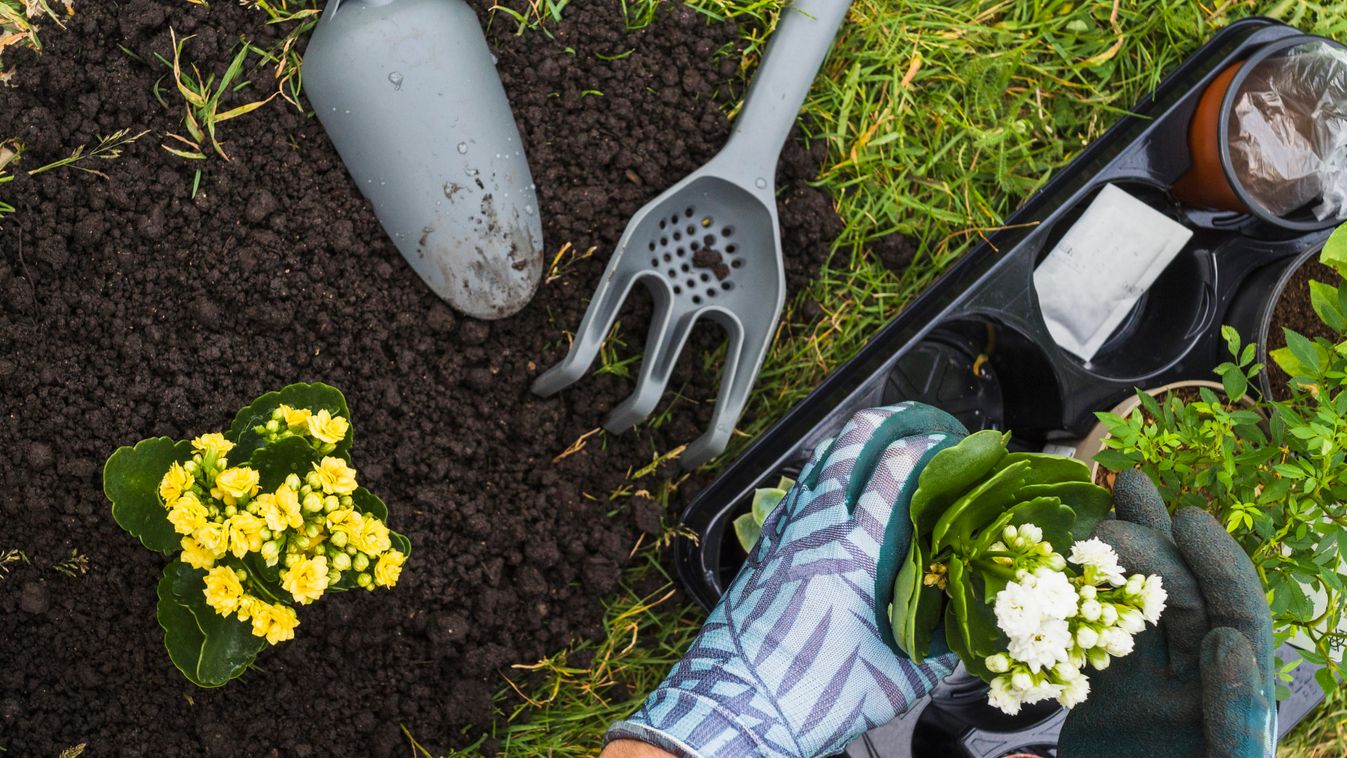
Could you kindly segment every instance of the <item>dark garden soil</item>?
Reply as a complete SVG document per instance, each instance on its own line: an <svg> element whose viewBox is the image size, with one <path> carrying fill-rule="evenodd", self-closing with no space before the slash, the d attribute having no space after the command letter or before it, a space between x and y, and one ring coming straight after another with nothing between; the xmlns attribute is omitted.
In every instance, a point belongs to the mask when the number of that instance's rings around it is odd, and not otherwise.
<svg viewBox="0 0 1347 758"><path fill-rule="evenodd" d="M1317 281L1332 284L1337 283L1341 277L1331 268L1321 263L1315 258L1311 258L1293 274L1274 308L1267 341L1268 352L1287 346L1283 328L1287 328L1311 339L1321 337L1335 341L1339 336L1318 318L1311 305L1309 281ZM1267 368L1269 382L1275 399L1284 400L1290 397L1290 377L1273 361L1269 360Z"/></svg>
<svg viewBox="0 0 1347 758"><path fill-rule="evenodd" d="M659 474L631 483L628 474L703 431L717 379L694 370L721 334L698 332L670 387L683 397L668 424L615 438L595 435L574 455L553 461L630 391L629 379L591 375L578 389L544 401L528 394L531 379L560 357L628 217L654 195L713 155L729 133L720 104L740 86L734 27L713 24L671 2L647 31L627 33L616 1L572 3L562 24L518 36L503 15L489 35L525 137L545 216L548 248L598 249L542 289L531 306L512 319L491 324L458 317L426 290L387 240L316 122L280 100L220 128L231 161L185 161L160 149L166 132L182 132L180 101L155 54L171 58L169 29L192 35L186 55L206 72L222 73L242 34L266 47L285 29L264 26L262 14L226 0L203 6L163 0L79 3L66 31L47 26L41 58L10 47L6 64L18 73L0 92L0 137L17 136L26 146L22 167L36 168L118 129L152 130L116 160L95 162L101 176L64 168L0 186L0 198L18 207L0 232L0 546L24 552L0 580L0 744L9 756L51 755L82 741L93 755L367 755L406 751L400 723L433 751L470 742L490 721L501 674L600 631L601 599L614 591L640 533L658 531L662 513L653 502L610 493L656 486ZM117 446L160 434L183 438L227 426L233 411L256 395L296 381L324 381L345 389L352 409L362 481L390 503L391 522L416 548L395 591L339 594L302 610L297 639L263 653L257 670L219 690L196 690L171 666L154 615L155 585L165 561L116 528L101 492L101 464ZM805 185L818 171L821 152L794 141L783 160L780 181L788 282L794 292L816 272L840 226L828 196ZM624 315L625 352L640 353L649 300L642 294ZM271 86L269 69L250 73L258 87L224 103L245 102ZM87 557L87 574L57 571L73 550ZM670 507L679 508L706 478L692 477ZM907 245L893 241L886 259L905 266ZM191 198L193 172L205 170L199 193ZM171 108L155 100L156 80Z"/></svg>

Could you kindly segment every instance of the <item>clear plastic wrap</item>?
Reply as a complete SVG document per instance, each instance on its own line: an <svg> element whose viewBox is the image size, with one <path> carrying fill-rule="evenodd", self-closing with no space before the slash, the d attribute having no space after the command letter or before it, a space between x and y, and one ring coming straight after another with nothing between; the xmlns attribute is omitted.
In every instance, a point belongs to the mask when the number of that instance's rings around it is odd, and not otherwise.
<svg viewBox="0 0 1347 758"><path fill-rule="evenodd" d="M1318 219L1347 218L1347 51L1326 42L1314 42L1296 46L1261 62L1247 75L1234 97L1229 117L1228 143L1231 167L1245 192L1275 215L1284 216L1309 205Z"/></svg>

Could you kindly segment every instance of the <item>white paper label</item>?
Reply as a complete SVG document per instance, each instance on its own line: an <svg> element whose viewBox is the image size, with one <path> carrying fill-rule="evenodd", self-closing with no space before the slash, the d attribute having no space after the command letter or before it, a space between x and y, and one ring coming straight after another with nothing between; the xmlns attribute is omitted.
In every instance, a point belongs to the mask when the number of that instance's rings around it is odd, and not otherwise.
<svg viewBox="0 0 1347 758"><path fill-rule="evenodd" d="M1034 272L1034 284L1047 328L1058 345L1085 360L1091 360L1106 340L1191 238L1194 232L1113 185L1107 185Z"/></svg>

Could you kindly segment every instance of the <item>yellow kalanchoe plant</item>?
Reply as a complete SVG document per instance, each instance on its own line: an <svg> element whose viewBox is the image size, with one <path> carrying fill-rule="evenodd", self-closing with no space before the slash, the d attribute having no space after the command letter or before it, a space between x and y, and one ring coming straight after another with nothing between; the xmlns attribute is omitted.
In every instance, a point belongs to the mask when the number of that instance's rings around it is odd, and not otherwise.
<svg viewBox="0 0 1347 758"><path fill-rule="evenodd" d="M293 639L300 621L294 605L309 605L333 591L395 587L411 548L406 538L387 528L387 506L361 485L349 459L353 429L342 393L325 385L293 385L277 393L268 393L238 413L230 432L201 435L187 443L159 437L115 452L104 471L105 488L117 522L151 548L177 557L160 581L158 614L171 659L187 677L200 686L218 686L243 673L263 647Z"/></svg>

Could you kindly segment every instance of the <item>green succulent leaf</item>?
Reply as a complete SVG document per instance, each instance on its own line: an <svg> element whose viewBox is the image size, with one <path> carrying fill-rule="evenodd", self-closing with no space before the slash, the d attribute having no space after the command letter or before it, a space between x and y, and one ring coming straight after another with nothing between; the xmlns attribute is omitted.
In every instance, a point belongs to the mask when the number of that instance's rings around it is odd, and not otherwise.
<svg viewBox="0 0 1347 758"><path fill-rule="evenodd" d="M166 554L179 552L181 539L167 519L166 509L158 494L160 482L172 463L190 460L192 453L190 443L161 437L143 440L132 447L123 447L114 452L105 465L103 477L105 495L112 504L112 514L118 525L138 539L147 548Z"/></svg>
<svg viewBox="0 0 1347 758"><path fill-rule="evenodd" d="M261 491L270 492L281 486L290 473L297 473L302 480L321 459L319 455L306 440L296 437L290 437L265 446L256 448L247 460L247 465L258 471Z"/></svg>
<svg viewBox="0 0 1347 758"><path fill-rule="evenodd" d="M915 663L920 663L929 655L944 604L944 594L939 588L926 586L923 581L927 563L927 554L914 543L914 549L909 551L909 556L900 570L898 580L895 584L895 600L890 609L890 621L896 643Z"/></svg>
<svg viewBox="0 0 1347 758"><path fill-rule="evenodd" d="M760 526L765 523L766 519L785 497L788 489L776 488L764 488L755 490L752 500L751 514L755 522Z"/></svg>
<svg viewBox="0 0 1347 758"><path fill-rule="evenodd" d="M386 504L376 495L363 487L358 487L352 495L354 509L363 515L369 515L387 523L389 513Z"/></svg>
<svg viewBox="0 0 1347 758"><path fill-rule="evenodd" d="M734 530L739 543L746 553L751 553L760 538L761 532L761 526L752 512L741 515L733 521Z"/></svg>
<svg viewBox="0 0 1347 758"><path fill-rule="evenodd" d="M951 540L946 537L961 538L966 545L972 532L985 526L1017 501L1016 494L1023 484L1032 464L1028 461L1021 460L1001 469L958 499L942 513L932 529L932 554L938 554Z"/></svg>
<svg viewBox="0 0 1347 758"><path fill-rule="evenodd" d="M1071 508L1065 505L1056 497L1037 497L1014 506L1011 510L1010 524L1017 526L1024 524L1033 524L1041 528L1045 540L1050 543L1054 550L1063 555L1068 554L1073 543L1072 535L1076 517Z"/></svg>
<svg viewBox="0 0 1347 758"><path fill-rule="evenodd" d="M1071 457L1042 453L1010 453L998 464L998 468L1002 469L1021 462L1027 462L1029 466L1023 482L1028 486L1069 482L1091 482L1090 469L1086 463Z"/></svg>
<svg viewBox="0 0 1347 758"><path fill-rule="evenodd" d="M294 384L277 391L269 392L261 396L237 413L227 436L238 445L231 457L237 456L241 460L250 457L256 449L267 444L261 435L254 431L254 427L267 421L279 405L284 404L294 408L306 408L314 412L325 409L333 416L341 416L350 421L350 413L344 396L337 388L322 383ZM331 454L349 460L353 440L354 428L353 423L348 429L346 437L338 443Z"/></svg>
<svg viewBox="0 0 1347 758"><path fill-rule="evenodd" d="M157 618L165 633L165 645L175 666L193 683L204 688L217 687L242 674L266 645L265 639L253 636L249 625L233 617L220 616L205 603L203 579L206 573L176 560L166 568L157 589L158 597Z"/></svg>
<svg viewBox="0 0 1347 758"><path fill-rule="evenodd" d="M969 672L988 681L993 675L985 666L985 658L1004 648L1004 638L997 625L993 610L976 591L973 574L960 558L954 557L949 562L948 583L950 602L946 608L946 637L952 651L957 654Z"/></svg>
<svg viewBox="0 0 1347 758"><path fill-rule="evenodd" d="M988 474L1007 454L1004 434L993 430L984 430L968 436L952 447L941 451L931 458L919 476L917 490L913 493L909 511L915 529L914 540L930 532L946 508Z"/></svg>
<svg viewBox="0 0 1347 758"><path fill-rule="evenodd" d="M1088 539L1099 522L1103 520L1112 506L1112 494L1104 488L1088 482L1072 481L1052 484L1029 485L1021 489L1019 494L1024 500L1040 497L1055 497L1074 512L1074 524L1071 530L1073 541Z"/></svg>

